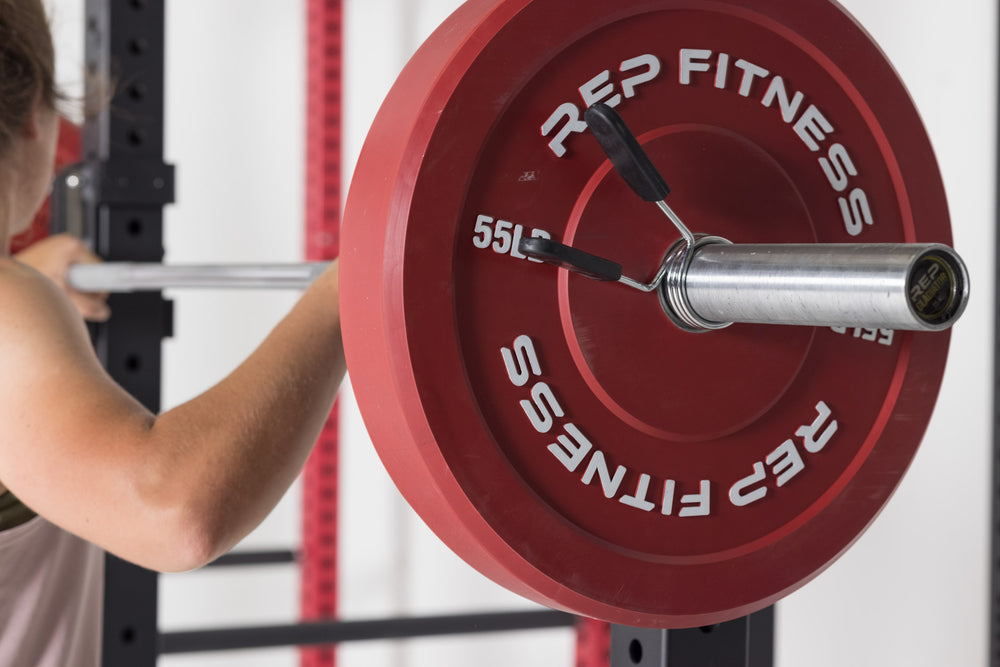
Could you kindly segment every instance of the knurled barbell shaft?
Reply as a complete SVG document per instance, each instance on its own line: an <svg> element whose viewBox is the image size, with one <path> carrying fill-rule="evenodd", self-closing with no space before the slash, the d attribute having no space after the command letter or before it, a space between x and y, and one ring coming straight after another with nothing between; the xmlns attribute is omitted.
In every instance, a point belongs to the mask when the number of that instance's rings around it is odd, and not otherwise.
<svg viewBox="0 0 1000 667"><path fill-rule="evenodd" d="M952 325L961 315L968 301L969 279L961 258L949 247L936 244L804 244L756 245L712 243L697 248L682 280L689 306L704 320L721 323L731 322L854 327L908 330L942 330Z"/></svg>
<svg viewBox="0 0 1000 667"><path fill-rule="evenodd" d="M316 262L289 264L180 265L167 265L152 263L109 262L100 264L81 264L70 267L67 278L68 284L75 289L88 292L106 292L113 293L160 290L174 288L231 289L305 289L328 266L329 262Z"/></svg>

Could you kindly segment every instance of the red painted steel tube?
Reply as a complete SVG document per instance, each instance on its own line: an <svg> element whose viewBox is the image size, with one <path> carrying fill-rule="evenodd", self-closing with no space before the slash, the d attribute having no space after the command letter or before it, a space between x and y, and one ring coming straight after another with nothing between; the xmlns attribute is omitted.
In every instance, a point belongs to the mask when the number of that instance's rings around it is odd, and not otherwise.
<svg viewBox="0 0 1000 667"><path fill-rule="evenodd" d="M610 642L611 638L610 625L602 621L591 619L581 618L576 625L576 648L575 667L608 667L610 660Z"/></svg>
<svg viewBox="0 0 1000 667"><path fill-rule="evenodd" d="M306 222L306 254L309 261L331 260L338 256L341 195L341 120L342 0L308 0L307 11ZM337 613L338 409L336 405L305 468L303 479L303 553L301 567L301 611L304 621L331 618ZM330 667L335 664L335 653L332 647L302 649L301 667Z"/></svg>

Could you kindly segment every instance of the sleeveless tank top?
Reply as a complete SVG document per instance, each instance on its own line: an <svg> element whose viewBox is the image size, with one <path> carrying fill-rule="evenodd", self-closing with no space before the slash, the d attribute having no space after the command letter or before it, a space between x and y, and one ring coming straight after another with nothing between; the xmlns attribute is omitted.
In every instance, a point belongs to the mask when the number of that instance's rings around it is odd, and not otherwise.
<svg viewBox="0 0 1000 667"><path fill-rule="evenodd" d="M100 663L100 639L102 618L104 554L100 549L66 532L38 516L25 515L23 507L8 493L0 494L0 518L6 519L2 525L18 524L0 532L0 666L63 667L97 667ZM17 520L11 521L12 514L17 514Z"/></svg>

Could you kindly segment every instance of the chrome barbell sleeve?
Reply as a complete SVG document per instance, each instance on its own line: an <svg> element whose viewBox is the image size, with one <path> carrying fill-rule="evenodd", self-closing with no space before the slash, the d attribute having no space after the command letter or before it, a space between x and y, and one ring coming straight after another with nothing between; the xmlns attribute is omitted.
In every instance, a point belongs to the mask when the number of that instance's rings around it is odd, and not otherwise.
<svg viewBox="0 0 1000 667"><path fill-rule="evenodd" d="M713 242L698 244L687 263L676 271L682 290L659 290L664 307L679 325L690 330L705 330L733 322L939 331L950 327L963 313L969 297L969 279L965 265L952 248L937 244L790 244L758 245ZM678 314L687 307L695 314L691 319Z"/></svg>

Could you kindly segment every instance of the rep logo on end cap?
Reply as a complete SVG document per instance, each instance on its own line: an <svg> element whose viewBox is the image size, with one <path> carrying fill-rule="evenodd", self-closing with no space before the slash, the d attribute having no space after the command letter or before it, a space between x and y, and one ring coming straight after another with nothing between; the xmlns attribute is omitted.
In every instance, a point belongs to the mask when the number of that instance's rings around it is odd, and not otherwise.
<svg viewBox="0 0 1000 667"><path fill-rule="evenodd" d="M941 249L934 249L923 255L914 263L908 281L909 302L913 311L921 320L934 327L943 326L961 314L967 301L968 282L965 267L954 254Z"/></svg>

